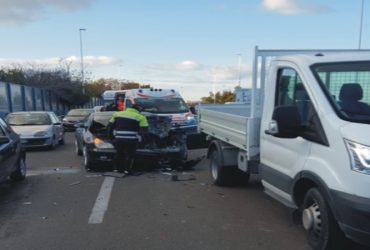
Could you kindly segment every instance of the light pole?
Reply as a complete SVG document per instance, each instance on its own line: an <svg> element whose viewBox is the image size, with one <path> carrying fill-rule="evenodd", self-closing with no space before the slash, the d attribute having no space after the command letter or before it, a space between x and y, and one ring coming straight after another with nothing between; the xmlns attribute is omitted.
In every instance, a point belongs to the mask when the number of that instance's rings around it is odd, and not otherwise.
<svg viewBox="0 0 370 250"><path fill-rule="evenodd" d="M238 87L242 86L241 85L241 63L242 57L241 59L242 54L240 53L235 55L239 56L238 57Z"/></svg>
<svg viewBox="0 0 370 250"><path fill-rule="evenodd" d="M82 37L82 31L86 31L86 29L85 28L81 28L79 29L80 45L80 49L81 65L81 73L82 81L83 93L85 93L84 86L84 71L83 54Z"/></svg>
<svg viewBox="0 0 370 250"><path fill-rule="evenodd" d="M364 7L364 0L362 0L361 7L360 22L359 40L359 44L358 49L361 49L362 37L362 29L363 23Z"/></svg>

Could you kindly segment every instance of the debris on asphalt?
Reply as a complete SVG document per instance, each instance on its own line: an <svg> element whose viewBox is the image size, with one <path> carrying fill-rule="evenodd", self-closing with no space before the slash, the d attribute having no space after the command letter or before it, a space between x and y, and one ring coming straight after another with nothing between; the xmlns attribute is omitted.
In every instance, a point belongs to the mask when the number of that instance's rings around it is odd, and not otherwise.
<svg viewBox="0 0 370 250"><path fill-rule="evenodd" d="M127 175L125 173L115 172L106 172L102 174L104 175L102 176L106 176L118 178L123 178Z"/></svg>
<svg viewBox="0 0 370 250"><path fill-rule="evenodd" d="M196 180L196 177L192 175L188 176L190 177L182 178L178 178L180 177L176 174L174 174L171 176L171 180L174 181L191 181Z"/></svg>
<svg viewBox="0 0 370 250"><path fill-rule="evenodd" d="M88 174L90 175L85 175L86 178L90 178L99 177L103 176L100 174Z"/></svg>
<svg viewBox="0 0 370 250"><path fill-rule="evenodd" d="M208 186L210 184L206 183L203 182L199 184L202 186Z"/></svg>
<svg viewBox="0 0 370 250"><path fill-rule="evenodd" d="M219 195L223 198L225 197L225 194L221 193L216 193Z"/></svg>
<svg viewBox="0 0 370 250"><path fill-rule="evenodd" d="M49 217L45 216L41 218L44 220L49 219L47 218Z"/></svg>
<svg viewBox="0 0 370 250"><path fill-rule="evenodd" d="M23 205L31 205L33 203L31 202L24 202Z"/></svg>
<svg viewBox="0 0 370 250"><path fill-rule="evenodd" d="M163 171L159 172L163 175L166 175L171 176L173 175L169 172L161 172Z"/></svg>
<svg viewBox="0 0 370 250"><path fill-rule="evenodd" d="M73 186L76 185L81 184L81 181L75 181L77 182L70 183L69 186Z"/></svg>

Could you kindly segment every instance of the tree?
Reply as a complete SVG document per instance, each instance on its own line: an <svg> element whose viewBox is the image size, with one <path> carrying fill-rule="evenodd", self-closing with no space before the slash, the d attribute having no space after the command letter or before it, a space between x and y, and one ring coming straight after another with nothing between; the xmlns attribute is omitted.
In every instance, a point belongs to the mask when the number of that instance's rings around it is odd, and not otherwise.
<svg viewBox="0 0 370 250"><path fill-rule="evenodd" d="M79 79L74 77L70 72L62 68L58 68L50 69L43 66L37 65L29 65L28 68L18 65L11 68L2 68L0 71L0 80L3 81L12 83L25 85L44 89L49 90L57 96L64 102L67 104L78 105L82 105L88 101L89 97L82 94L82 83Z"/></svg>
<svg viewBox="0 0 370 250"><path fill-rule="evenodd" d="M235 93L231 91L225 91L221 92L216 92L215 96L214 93L210 92L209 91L209 96L205 97L202 97L201 100L204 103L213 103L222 104L226 102L231 102L235 101Z"/></svg>

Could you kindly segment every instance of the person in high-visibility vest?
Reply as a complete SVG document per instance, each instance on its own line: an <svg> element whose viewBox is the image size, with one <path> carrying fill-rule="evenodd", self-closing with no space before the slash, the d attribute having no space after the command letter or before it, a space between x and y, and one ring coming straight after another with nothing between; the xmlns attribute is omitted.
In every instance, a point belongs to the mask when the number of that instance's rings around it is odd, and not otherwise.
<svg viewBox="0 0 370 250"><path fill-rule="evenodd" d="M124 100L122 96L118 96L118 100L116 106L117 106L117 110L119 111L123 111L125 109Z"/></svg>
<svg viewBox="0 0 370 250"><path fill-rule="evenodd" d="M138 104L133 103L132 107L127 108L123 111L118 111L113 113L109 121L109 127L110 135L112 135L114 140L114 145L116 149L115 165L116 169L120 172L124 172L128 173L132 171L133 163L135 154L140 138L141 138L140 133L145 132L148 127L148 122L146 117L140 113L141 108Z"/></svg>

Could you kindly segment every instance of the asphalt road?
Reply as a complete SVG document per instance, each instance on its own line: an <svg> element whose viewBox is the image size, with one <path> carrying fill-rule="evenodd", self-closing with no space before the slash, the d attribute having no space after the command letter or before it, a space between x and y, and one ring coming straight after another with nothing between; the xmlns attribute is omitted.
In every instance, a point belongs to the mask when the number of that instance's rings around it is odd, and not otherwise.
<svg viewBox="0 0 370 250"><path fill-rule="evenodd" d="M287 208L264 194L262 187L257 178L252 178L250 184L244 187L222 188L209 184L208 161L204 159L197 163L192 171L177 172L179 181L172 181L170 173L157 170L147 171L141 175L118 178L102 176L103 172L86 172L82 166L82 158L74 154L73 133L67 133L66 144L58 147L53 151L32 151L27 153L28 177L24 182L18 183L6 182L0 185L0 249L187 249L292 249L296 250L310 249L306 243L305 232L302 227L293 223L290 212ZM190 159L196 159L204 155L204 150L190 151ZM151 166L152 162L145 165Z"/></svg>

